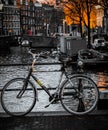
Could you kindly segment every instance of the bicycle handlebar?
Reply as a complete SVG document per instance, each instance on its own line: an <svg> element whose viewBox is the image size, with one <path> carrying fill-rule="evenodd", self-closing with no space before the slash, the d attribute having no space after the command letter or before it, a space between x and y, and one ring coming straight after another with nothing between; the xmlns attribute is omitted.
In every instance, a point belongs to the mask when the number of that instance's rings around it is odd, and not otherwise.
<svg viewBox="0 0 108 130"><path fill-rule="evenodd" d="M38 59L39 57L46 58L48 57L44 55L47 54L45 52L37 53L33 53L31 50L31 49L27 52L32 55L33 59Z"/></svg>
<svg viewBox="0 0 108 130"><path fill-rule="evenodd" d="M34 62L40 58L40 57L45 58L49 57L47 55L49 54L47 52L35 53L33 53L31 49L27 52L32 55L33 59ZM64 57L58 60L61 61L61 62L65 67L71 65L71 63L73 59L70 57L64 58ZM61 53L56 53L60 56Z"/></svg>

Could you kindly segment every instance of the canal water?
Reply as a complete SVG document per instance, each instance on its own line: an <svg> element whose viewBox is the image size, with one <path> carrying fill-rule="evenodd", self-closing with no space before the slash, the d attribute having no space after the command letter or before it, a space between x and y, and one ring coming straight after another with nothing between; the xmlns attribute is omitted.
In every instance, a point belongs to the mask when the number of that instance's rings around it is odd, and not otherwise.
<svg viewBox="0 0 108 130"><path fill-rule="evenodd" d="M15 65L18 64L24 64L31 63L31 58L23 48L17 47L19 48L12 48L11 52L13 52L9 55L0 56L0 89L1 91L3 87L10 79L18 77L24 77L27 75L29 67L28 65ZM48 62L52 63L52 65L36 65L36 69L37 71L35 74L47 87L54 88L57 86L59 81L60 75L61 72L59 71L61 67L61 65L59 64L53 64L57 62L58 62L57 59L49 58L45 59L41 59L40 61L37 62L50 63ZM95 65L94 69L90 69L90 66L89 68L85 70L86 75L93 79L95 83L96 83L98 87L100 87L102 88L99 88L100 92L100 98L108 98L108 72L107 68L103 68L102 66L99 68L98 69ZM49 105L51 106L46 109L45 110L45 105L49 104L48 103L48 97L46 93L41 90L39 92L39 100L33 110L34 111L64 111L64 110L60 104L56 104ZM3 110L0 103L0 112L3 112ZM72 68L74 72L75 72L74 68ZM36 83L33 80L34 84Z"/></svg>

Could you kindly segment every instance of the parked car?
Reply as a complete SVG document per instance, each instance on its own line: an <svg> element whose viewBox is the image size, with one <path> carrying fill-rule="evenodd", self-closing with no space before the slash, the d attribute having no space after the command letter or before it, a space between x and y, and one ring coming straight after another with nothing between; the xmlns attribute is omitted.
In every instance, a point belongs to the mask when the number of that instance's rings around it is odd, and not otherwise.
<svg viewBox="0 0 108 130"><path fill-rule="evenodd" d="M92 44L92 48L95 49L108 49L108 42L107 42L103 39L95 39L93 43Z"/></svg>
<svg viewBox="0 0 108 130"><path fill-rule="evenodd" d="M93 49L97 49L104 46L105 44L104 43L104 39L94 39L94 42L92 44Z"/></svg>

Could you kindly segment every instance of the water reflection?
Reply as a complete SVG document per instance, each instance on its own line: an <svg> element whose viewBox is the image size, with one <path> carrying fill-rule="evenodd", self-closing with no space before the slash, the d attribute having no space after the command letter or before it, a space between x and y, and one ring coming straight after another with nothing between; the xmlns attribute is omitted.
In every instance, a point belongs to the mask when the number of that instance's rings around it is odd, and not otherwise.
<svg viewBox="0 0 108 130"><path fill-rule="evenodd" d="M97 73L98 78L97 85L100 89L101 91L106 90L108 89L108 73L100 72Z"/></svg>
<svg viewBox="0 0 108 130"><path fill-rule="evenodd" d="M58 81L60 76L60 72L48 72L49 71L58 70L60 69L60 65L37 65L36 68L38 71L43 71L41 72L37 72L36 74L39 79L46 85L49 87L54 87L54 88L58 85ZM20 77L25 77L27 75L28 71L28 66L0 66L0 89L2 89L2 88L7 82L8 81L13 78ZM101 94L100 98L108 98L108 73L107 73L108 71L101 72L97 71L98 72L94 71L89 71L85 73L90 77L91 78L92 78L99 88ZM39 91L39 102L36 103L38 104L34 107L33 111L37 110L42 111L45 109L44 107L48 101L48 97L47 96L43 91ZM54 105L56 104L52 105L45 110L47 111L52 110L52 112L55 108L55 110L59 108L61 110L63 110L62 106L60 104L56 105ZM45 72L46 70L47 72ZM41 109L40 107L41 105Z"/></svg>
<svg viewBox="0 0 108 130"><path fill-rule="evenodd" d="M104 70L106 71L101 72L97 72L93 74L93 72L91 76L91 77L95 82L97 85L99 89L100 94L99 98L102 99L108 99L108 71ZM94 78L93 76L94 74ZM94 79L95 79L96 80L94 80Z"/></svg>
<svg viewBox="0 0 108 130"><path fill-rule="evenodd" d="M97 85L100 91L103 91L108 90L108 70L107 66L101 66L103 65L99 66L97 65L93 66L90 66L89 64L89 68L88 66L84 71L91 79L92 77L92 79Z"/></svg>
<svg viewBox="0 0 108 130"><path fill-rule="evenodd" d="M26 75L28 71L28 66L0 66L0 86L4 86L5 83L9 80L15 77L20 77L20 76L22 77ZM52 77L50 76L54 77L54 80L57 81L59 76L59 73L61 72L50 72L49 74L49 71L59 70L60 69L60 65L37 65L36 68L38 71L41 71L37 73L40 79L41 77L42 81L44 79L46 80L48 78L47 82L48 80L49 82L49 78L52 79L52 83L53 81L53 79L49 77ZM97 73L95 70L95 72L91 70L91 71L86 72L87 75L94 80L97 85L100 89L101 91L104 90L108 89L108 71L102 72L97 71ZM55 74L56 76L56 77L54 76ZM43 71L48 71L46 72Z"/></svg>

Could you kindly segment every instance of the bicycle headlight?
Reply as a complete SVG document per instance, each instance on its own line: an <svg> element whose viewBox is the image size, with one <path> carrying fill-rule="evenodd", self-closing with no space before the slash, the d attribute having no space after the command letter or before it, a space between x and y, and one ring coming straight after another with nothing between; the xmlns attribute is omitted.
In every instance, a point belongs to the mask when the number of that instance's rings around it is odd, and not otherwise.
<svg viewBox="0 0 108 130"><path fill-rule="evenodd" d="M83 63L80 59L78 62L78 66L81 66L79 67L83 66Z"/></svg>
<svg viewBox="0 0 108 130"><path fill-rule="evenodd" d="M106 43L102 42L102 46L105 46L105 44Z"/></svg>

